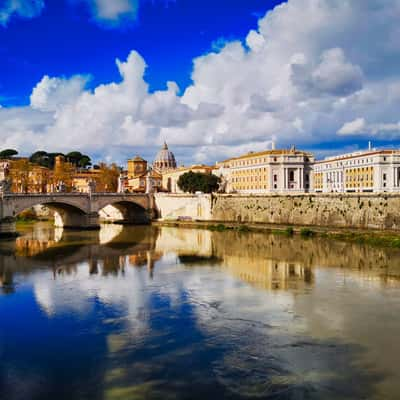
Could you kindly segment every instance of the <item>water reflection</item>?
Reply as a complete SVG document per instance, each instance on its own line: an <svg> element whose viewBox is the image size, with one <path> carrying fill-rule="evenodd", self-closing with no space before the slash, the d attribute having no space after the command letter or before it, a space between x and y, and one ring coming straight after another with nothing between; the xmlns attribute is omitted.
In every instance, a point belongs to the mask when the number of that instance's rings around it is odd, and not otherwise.
<svg viewBox="0 0 400 400"><path fill-rule="evenodd" d="M121 399L190 399L218 398L335 399L396 399L400 389L397 362L399 354L397 343L400 327L397 317L400 310L400 252L314 238L309 240L262 234L140 227L132 228L108 225L100 232L58 232L40 223L16 241L0 242L0 353L0 398L15 399Z"/></svg>

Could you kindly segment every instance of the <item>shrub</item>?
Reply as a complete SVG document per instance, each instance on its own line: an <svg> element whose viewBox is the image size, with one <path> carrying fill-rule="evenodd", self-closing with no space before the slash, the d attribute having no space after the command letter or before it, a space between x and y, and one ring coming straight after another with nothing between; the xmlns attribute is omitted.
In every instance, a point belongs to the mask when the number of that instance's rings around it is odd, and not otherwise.
<svg viewBox="0 0 400 400"><path fill-rule="evenodd" d="M294 233L293 227L288 227L285 229L285 233L289 236L292 236Z"/></svg>
<svg viewBox="0 0 400 400"><path fill-rule="evenodd" d="M311 237L315 235L315 232L308 228L302 228L300 231L300 235L304 237Z"/></svg>

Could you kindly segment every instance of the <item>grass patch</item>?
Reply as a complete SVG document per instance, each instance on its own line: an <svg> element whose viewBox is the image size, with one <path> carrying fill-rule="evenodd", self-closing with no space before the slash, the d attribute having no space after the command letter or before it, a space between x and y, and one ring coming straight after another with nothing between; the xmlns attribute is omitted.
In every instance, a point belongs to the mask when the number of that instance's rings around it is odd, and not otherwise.
<svg viewBox="0 0 400 400"><path fill-rule="evenodd" d="M293 227L287 227L284 232L287 236L293 236L294 232L294 231Z"/></svg>
<svg viewBox="0 0 400 400"><path fill-rule="evenodd" d="M308 228L302 228L300 231L300 235L303 237L311 237L315 236L315 232Z"/></svg>
<svg viewBox="0 0 400 400"><path fill-rule="evenodd" d="M228 227L223 224L219 224L217 225L209 225L208 224L207 229L213 231L223 232L229 229Z"/></svg>
<svg viewBox="0 0 400 400"><path fill-rule="evenodd" d="M248 226L244 225L242 225L238 227L237 230L239 232L250 232L251 230Z"/></svg>
<svg viewBox="0 0 400 400"><path fill-rule="evenodd" d="M273 229L271 232L274 234L289 236L293 236L294 235L294 231L293 227L288 227L284 229Z"/></svg>
<svg viewBox="0 0 400 400"><path fill-rule="evenodd" d="M373 246L382 247L400 248L400 236L392 235L383 236L375 235L361 234L353 232L348 233L331 233L327 235L329 238L360 244L364 244Z"/></svg>

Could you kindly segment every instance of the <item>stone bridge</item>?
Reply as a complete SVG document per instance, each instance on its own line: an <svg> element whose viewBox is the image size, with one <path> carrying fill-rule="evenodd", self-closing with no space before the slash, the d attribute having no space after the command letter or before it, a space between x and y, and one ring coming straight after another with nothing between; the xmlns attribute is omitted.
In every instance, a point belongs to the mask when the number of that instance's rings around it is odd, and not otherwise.
<svg viewBox="0 0 400 400"><path fill-rule="evenodd" d="M15 233L15 220L18 214L37 205L44 205L55 212L55 225L59 227L79 229L99 229L99 212L107 206L112 206L116 208L121 216L120 222L130 224L142 224L149 223L154 215L154 197L150 194L94 193L90 194L78 193L52 193L50 194L3 194L0 198L0 234L6 235Z"/></svg>

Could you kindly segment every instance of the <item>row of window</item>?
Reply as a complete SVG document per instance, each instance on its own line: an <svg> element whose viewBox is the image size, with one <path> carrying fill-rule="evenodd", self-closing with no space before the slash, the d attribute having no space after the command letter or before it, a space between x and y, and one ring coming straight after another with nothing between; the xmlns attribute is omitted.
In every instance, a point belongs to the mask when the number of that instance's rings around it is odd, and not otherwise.
<svg viewBox="0 0 400 400"><path fill-rule="evenodd" d="M320 170L327 169L344 166L355 165L359 165L373 163L373 158L364 158L360 159L356 159L345 161L338 161L332 164L328 164L318 165L315 167L317 171ZM383 162L387 162L387 157L383 157Z"/></svg>
<svg viewBox="0 0 400 400"><path fill-rule="evenodd" d="M266 184L254 185L244 185L241 184L237 185L233 185L233 189L236 190L267 190L267 188L268 188Z"/></svg>
<svg viewBox="0 0 400 400"><path fill-rule="evenodd" d="M266 176L248 176L246 177L240 177L232 178L232 182L234 183L247 182L255 182L266 181Z"/></svg>
<svg viewBox="0 0 400 400"><path fill-rule="evenodd" d="M233 170L232 175L242 175L255 174L259 174L262 172L266 173L267 169L265 166L264 168L248 169L244 170L234 171Z"/></svg>

